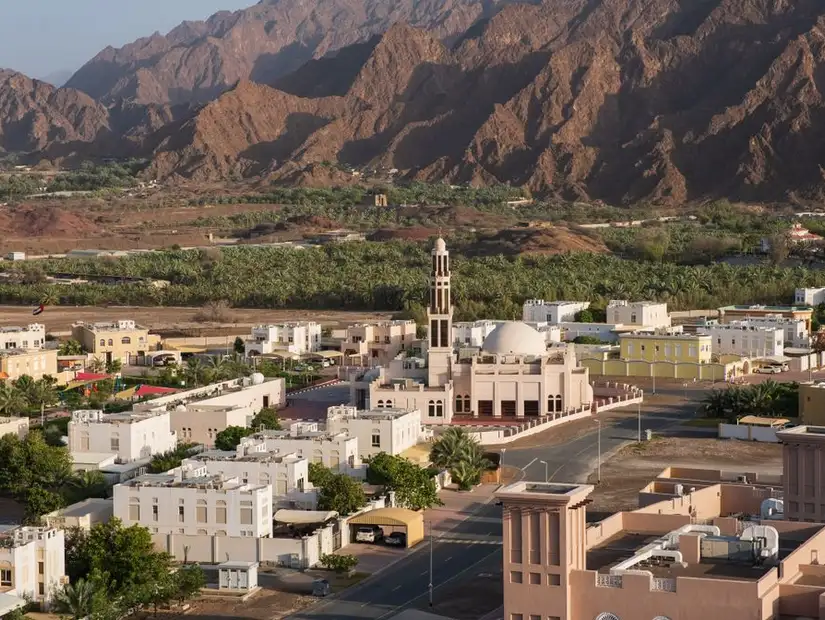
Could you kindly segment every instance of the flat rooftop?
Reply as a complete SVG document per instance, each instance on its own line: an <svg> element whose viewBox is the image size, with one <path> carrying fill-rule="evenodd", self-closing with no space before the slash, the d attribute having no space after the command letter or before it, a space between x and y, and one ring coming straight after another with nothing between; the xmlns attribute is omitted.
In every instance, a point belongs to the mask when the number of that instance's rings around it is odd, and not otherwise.
<svg viewBox="0 0 825 620"><path fill-rule="evenodd" d="M558 483L538 482L522 481L502 487L499 492L503 494L523 494L527 496L572 496L582 493L589 493L593 491L593 486L571 483Z"/></svg>
<svg viewBox="0 0 825 620"><path fill-rule="evenodd" d="M0 333L19 333L37 331L41 331L45 330L45 326L40 324L36 324L34 325L29 325L24 327L20 326L6 326L0 327Z"/></svg>
<svg viewBox="0 0 825 620"><path fill-rule="evenodd" d="M307 459L292 453L283 454L274 452L255 452L243 455L239 455L234 451L209 450L189 457L185 460L204 461L224 461L249 462L295 463Z"/></svg>
<svg viewBox="0 0 825 620"><path fill-rule="evenodd" d="M718 309L723 312L730 311L759 311L792 312L812 312L812 307L807 305L791 305L787 306L773 305L729 305Z"/></svg>
<svg viewBox="0 0 825 620"><path fill-rule="evenodd" d="M702 561L685 566L668 563L666 559L655 564L643 562L633 566L633 570L642 570L651 572L655 578L667 578L690 577L737 580L758 580L775 566L768 564L759 565L752 563L733 560L702 559ZM611 568L635 555L644 547L660 538L664 533L655 535L638 533L629 531L621 531L586 552L586 569L596 571L603 574L609 574ZM816 527L793 532L779 534L779 550L778 561L782 560L799 547L820 528Z"/></svg>
<svg viewBox="0 0 825 620"><path fill-rule="evenodd" d="M95 513L102 509L111 509L113 505L113 499L90 498L81 502L73 504L63 509L55 512L64 517L78 517L87 515L91 513Z"/></svg>
<svg viewBox="0 0 825 620"><path fill-rule="evenodd" d="M121 483L124 486L130 487L181 488L211 489L222 490L255 490L265 487L261 485L244 484L236 478L227 478L222 475L209 475L185 477L181 478L175 474L146 474Z"/></svg>

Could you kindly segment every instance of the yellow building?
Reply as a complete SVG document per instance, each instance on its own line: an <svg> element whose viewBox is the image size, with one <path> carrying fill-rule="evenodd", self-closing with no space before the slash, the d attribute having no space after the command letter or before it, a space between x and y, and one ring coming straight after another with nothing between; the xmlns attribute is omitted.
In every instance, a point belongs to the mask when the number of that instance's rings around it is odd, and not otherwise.
<svg viewBox="0 0 825 620"><path fill-rule="evenodd" d="M25 374L36 380L47 374L59 380L57 364L57 349L33 349L31 350L6 350L0 351L0 378L14 381Z"/></svg>
<svg viewBox="0 0 825 620"><path fill-rule="evenodd" d="M620 335L620 356L622 360L630 361L659 362L705 364L711 362L712 339L710 335L678 334L660 334L632 333Z"/></svg>
<svg viewBox="0 0 825 620"><path fill-rule="evenodd" d="M806 382L799 385L799 400L798 411L801 424L809 426L825 426L825 382Z"/></svg>
<svg viewBox="0 0 825 620"><path fill-rule="evenodd" d="M142 356L156 347L159 341L159 337L155 335L150 335L148 329L138 325L132 320L120 320L108 323L91 323L79 322L72 325L72 338L80 342L84 350L105 361L120 360L124 363L129 363L134 356Z"/></svg>

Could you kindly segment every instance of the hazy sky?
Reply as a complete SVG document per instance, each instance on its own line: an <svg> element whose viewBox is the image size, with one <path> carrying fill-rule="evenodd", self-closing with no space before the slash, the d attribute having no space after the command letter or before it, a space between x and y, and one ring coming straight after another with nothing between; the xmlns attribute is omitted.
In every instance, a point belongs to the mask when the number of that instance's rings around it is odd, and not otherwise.
<svg viewBox="0 0 825 620"><path fill-rule="evenodd" d="M1 0L3 7L0 15L0 67L17 70L32 77L44 77L51 72L68 69L75 70L108 45L120 46L142 36L149 36L155 31L166 32L184 20L202 19L220 10L234 10L255 4L257 0Z"/></svg>

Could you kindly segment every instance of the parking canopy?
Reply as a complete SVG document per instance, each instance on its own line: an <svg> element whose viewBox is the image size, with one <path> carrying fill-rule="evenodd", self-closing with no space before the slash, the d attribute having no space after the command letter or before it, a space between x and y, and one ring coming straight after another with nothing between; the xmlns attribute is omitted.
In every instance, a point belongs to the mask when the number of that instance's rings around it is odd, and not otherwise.
<svg viewBox="0 0 825 620"><path fill-rule="evenodd" d="M407 540L407 546L411 547L424 539L423 514L406 508L391 507L368 511L350 519L348 524L352 526L361 525L367 525L401 527L406 528Z"/></svg>
<svg viewBox="0 0 825 620"><path fill-rule="evenodd" d="M307 525L324 523L330 520L338 517L338 513L334 511L315 511L299 510L281 509L276 511L272 518L277 522L294 525Z"/></svg>

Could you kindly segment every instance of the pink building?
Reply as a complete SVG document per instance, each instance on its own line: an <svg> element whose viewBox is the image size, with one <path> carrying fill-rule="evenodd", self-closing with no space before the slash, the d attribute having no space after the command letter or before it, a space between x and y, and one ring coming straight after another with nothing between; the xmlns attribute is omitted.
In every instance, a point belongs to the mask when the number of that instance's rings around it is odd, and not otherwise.
<svg viewBox="0 0 825 620"><path fill-rule="evenodd" d="M679 493L667 493L664 479L657 490L665 498L632 512L621 512L595 524L586 522L586 509L593 487L587 485L521 482L504 487L496 494L503 507L504 620L758 620L825 619L825 554L825 525L780 520L782 515L766 510L766 504L777 506L776 491L764 485L718 483L678 489ZM684 474L708 479L707 471L684 470Z"/></svg>
<svg viewBox="0 0 825 620"><path fill-rule="evenodd" d="M797 521L825 522L825 426L798 426L776 433L783 445L784 498L786 519Z"/></svg>

